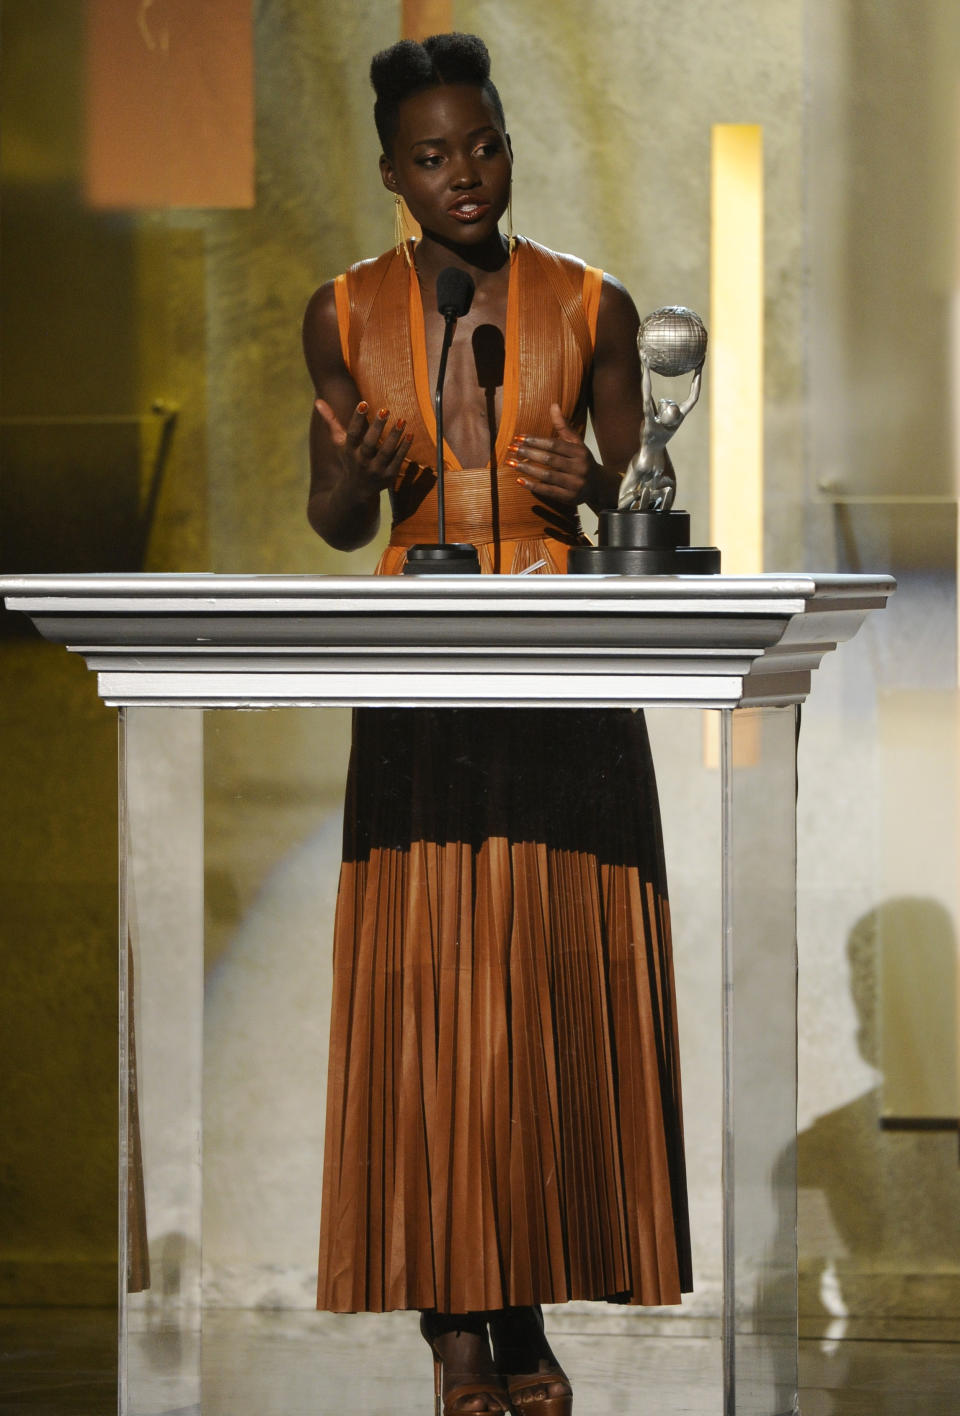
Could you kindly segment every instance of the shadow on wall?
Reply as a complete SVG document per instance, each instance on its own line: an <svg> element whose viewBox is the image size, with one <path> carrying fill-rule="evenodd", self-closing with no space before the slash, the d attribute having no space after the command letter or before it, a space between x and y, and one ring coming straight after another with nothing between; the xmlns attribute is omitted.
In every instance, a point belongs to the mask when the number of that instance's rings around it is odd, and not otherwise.
<svg viewBox="0 0 960 1416"><path fill-rule="evenodd" d="M802 1316L823 1319L828 1340L845 1336L849 1318L956 1316L960 1311L960 1168L956 1131L882 1130L883 1104L881 981L904 973L904 955L915 982L922 977L931 1020L944 1014L944 1000L956 999L957 973L955 927L946 909L933 899L902 897L886 901L856 922L847 943L851 995L857 1015L857 1045L863 1059L877 1071L877 1085L820 1118L798 1135L801 1255L800 1298ZM914 1038L918 1049L944 1048L943 1066L956 1062L956 1039L931 1026L930 1034Z"/></svg>
<svg viewBox="0 0 960 1416"><path fill-rule="evenodd" d="M799 1304L802 1336L820 1339L802 1351L801 1384L816 1388L829 1404L815 1408L824 1414L849 1410L844 1393L857 1389L876 1392L876 1365L872 1344L841 1340L862 1337L954 1337L960 1310L960 1165L957 1130L884 1129L881 1017L881 982L893 973L903 973L903 952L910 951L916 975L922 974L932 1015L942 1011L942 999L957 997L956 936L950 914L937 900L899 896L860 917L847 941L850 991L857 1018L857 1045L861 1056L876 1073L876 1084L799 1132L795 1157L792 1148L781 1154L773 1178L774 1193L789 1193L796 1162L800 1253ZM934 1046L936 1031L917 1046ZM947 1052L956 1060L955 1038ZM944 1325L931 1333L930 1322Z"/></svg>

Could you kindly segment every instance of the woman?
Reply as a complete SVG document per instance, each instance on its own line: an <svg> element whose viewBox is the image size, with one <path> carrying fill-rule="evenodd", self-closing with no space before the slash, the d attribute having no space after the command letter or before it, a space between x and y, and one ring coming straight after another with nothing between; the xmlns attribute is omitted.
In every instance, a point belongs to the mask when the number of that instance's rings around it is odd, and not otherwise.
<svg viewBox="0 0 960 1416"><path fill-rule="evenodd" d="M669 928L655 789L642 715L621 712L363 710L355 716L336 933L318 1306L337 1311L419 1308L446 1411L570 1416L572 1392L543 1332L540 1302L592 1297L631 1303L676 1303L691 1281ZM581 539L577 505L615 506L620 478L636 447L642 415L636 308L612 278L498 229L511 200L512 150L484 44L474 36L444 35L386 50L372 61L383 186L420 222L423 237L355 267L314 293L304 319L305 352L317 393L312 429L311 525L335 548L358 548L376 533L384 489L393 505L392 534L378 573L400 573L408 545L437 539L431 397L444 327L435 305L438 272L457 265L476 282L472 308L459 322L444 387L447 538L477 544L484 572L565 571L567 550ZM595 460L581 436L589 410L602 460Z"/></svg>

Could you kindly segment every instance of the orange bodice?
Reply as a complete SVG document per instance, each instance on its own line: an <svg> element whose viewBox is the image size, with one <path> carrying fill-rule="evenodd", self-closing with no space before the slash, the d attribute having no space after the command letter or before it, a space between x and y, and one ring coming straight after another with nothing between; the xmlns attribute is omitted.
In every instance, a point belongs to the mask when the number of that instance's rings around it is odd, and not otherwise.
<svg viewBox="0 0 960 1416"><path fill-rule="evenodd" d="M562 256L519 237L509 278L502 413L492 462L481 468L463 468L446 442L444 448L447 539L476 543L484 571L519 571L544 559L548 570L565 570L566 548L582 539L576 513L557 510L518 484L513 470L501 465L515 434L549 438L553 433L549 405L558 402L566 419L582 432L586 421L588 376L593 356L602 274L571 256ZM362 395L372 407L386 407L407 418L407 432L413 434L410 456L391 496L393 519L390 545L380 564L380 574L401 571L407 546L437 539L434 414L428 372L423 306L416 273L396 251L350 268L334 282L343 358Z"/></svg>

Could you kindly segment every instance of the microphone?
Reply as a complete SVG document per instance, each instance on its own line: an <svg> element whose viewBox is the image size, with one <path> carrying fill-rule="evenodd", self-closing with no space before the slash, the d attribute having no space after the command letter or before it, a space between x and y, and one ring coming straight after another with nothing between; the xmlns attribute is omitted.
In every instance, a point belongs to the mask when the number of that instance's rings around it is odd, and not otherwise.
<svg viewBox="0 0 960 1416"><path fill-rule="evenodd" d="M446 544L445 523L442 397L448 355L455 331L457 319L468 312L475 292L475 283L467 272L457 267L446 267L439 273L436 287L438 312L444 317L445 323L434 401L436 422L438 530L439 544Z"/></svg>
<svg viewBox="0 0 960 1416"><path fill-rule="evenodd" d="M475 290L475 283L467 272L457 267L446 267L439 273L436 286L438 311L448 322L466 315L470 308Z"/></svg>

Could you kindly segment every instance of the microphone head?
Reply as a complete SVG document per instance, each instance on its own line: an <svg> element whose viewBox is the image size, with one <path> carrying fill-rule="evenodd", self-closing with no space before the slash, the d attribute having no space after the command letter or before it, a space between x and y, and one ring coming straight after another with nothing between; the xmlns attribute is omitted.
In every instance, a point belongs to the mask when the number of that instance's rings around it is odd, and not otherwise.
<svg viewBox="0 0 960 1416"><path fill-rule="evenodd" d="M456 319L466 315L470 308L475 289L474 281L466 271L457 267L446 267L439 273L436 286L438 310L445 319Z"/></svg>

